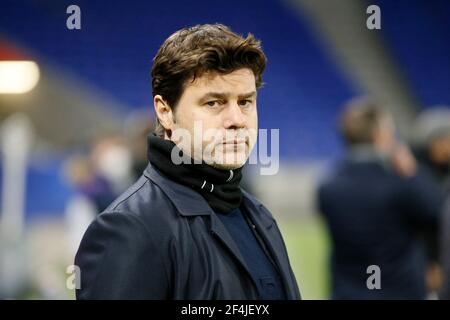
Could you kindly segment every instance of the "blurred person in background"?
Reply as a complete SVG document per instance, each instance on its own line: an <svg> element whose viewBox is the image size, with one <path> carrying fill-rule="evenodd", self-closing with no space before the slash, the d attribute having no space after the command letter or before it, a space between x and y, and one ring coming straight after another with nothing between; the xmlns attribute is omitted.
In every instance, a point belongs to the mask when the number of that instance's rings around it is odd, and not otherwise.
<svg viewBox="0 0 450 320"><path fill-rule="evenodd" d="M69 244L72 251L75 252L80 242L82 237L88 226L93 220L98 213L97 207L94 201L85 190L84 185L90 182L91 170L88 157L78 156L71 156L66 162L63 169L64 177L68 180L68 184L74 187L74 194L67 202L64 213L65 226L67 233Z"/></svg>
<svg viewBox="0 0 450 320"><path fill-rule="evenodd" d="M81 271L81 287L76 294L79 299L299 299L300 295L281 234L271 213L255 198L241 189L242 169L256 141L257 127L257 89L261 86L266 60L259 41L249 34L245 39L222 24L196 26L180 30L171 35L160 48L154 60L152 71L153 102L158 121L156 133L148 136L148 166L137 182L117 199L91 224L83 238L75 259ZM183 162L175 163L173 154L183 157ZM194 133L196 123L202 125L200 132ZM180 142L177 134L187 133ZM207 131L217 133L208 138ZM212 150L208 156L205 148Z"/></svg>
<svg viewBox="0 0 450 320"><path fill-rule="evenodd" d="M450 192L450 107L438 107L424 111L418 116L415 129L416 135L416 140L415 153L419 162L442 186L448 195Z"/></svg>
<svg viewBox="0 0 450 320"><path fill-rule="evenodd" d="M449 199L450 191L450 107L437 107L423 111L418 115L414 129L415 134L414 147L415 155L422 169L427 172L430 176L443 190L447 199ZM450 213L446 213L442 220L441 229L443 234L441 243L438 243L433 235L425 235L425 240L427 241L428 257L430 264L428 275L430 289L434 292L438 292L443 284L442 292L448 292L449 288L450 266L450 244L447 240L450 232L450 226L447 217ZM446 271L443 275L442 264L443 263ZM447 293L447 299L450 297ZM442 277L445 277L444 282Z"/></svg>
<svg viewBox="0 0 450 320"><path fill-rule="evenodd" d="M132 154L124 139L118 135L108 135L95 140L92 144L91 149L89 154L85 156L76 155L69 158L65 166L65 175L75 190L74 195L67 203L65 211L65 222L67 227L69 240L74 253L78 247L82 237L88 226L95 218L102 211L121 193L130 185L132 177L132 171L133 161Z"/></svg>
<svg viewBox="0 0 450 320"><path fill-rule="evenodd" d="M99 213L102 212L115 198L129 187L132 182L133 156L129 146L122 135L110 135L102 138L95 142L92 152L90 156L93 170L91 178L88 183L84 185L85 189L95 202Z"/></svg>
<svg viewBox="0 0 450 320"><path fill-rule="evenodd" d="M331 267L332 279L332 299L425 299L427 294L425 277L427 260L422 236L422 232L433 232L437 237L437 229L443 197L437 185L417 167L415 160L408 148L396 138L394 124L390 116L377 102L367 98L357 98L348 103L340 117L340 131L347 148L347 155L322 182L318 191L319 207L325 218L331 233L332 245ZM370 266L379 267L379 287L369 287L368 282Z"/></svg>
<svg viewBox="0 0 450 320"><path fill-rule="evenodd" d="M92 203L97 213L101 212L121 193L131 184L133 173L133 156L129 146L126 143L123 137L116 135L111 135L102 137L93 142L90 153L86 158L77 156L69 159L66 173L69 179L79 192L88 198Z"/></svg>

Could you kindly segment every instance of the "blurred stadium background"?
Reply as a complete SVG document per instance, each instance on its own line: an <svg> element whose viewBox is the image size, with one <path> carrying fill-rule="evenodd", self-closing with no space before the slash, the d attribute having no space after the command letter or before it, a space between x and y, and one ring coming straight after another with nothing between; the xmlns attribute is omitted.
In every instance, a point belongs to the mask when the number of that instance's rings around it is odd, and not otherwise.
<svg viewBox="0 0 450 320"><path fill-rule="evenodd" d="M411 140L415 116L423 109L450 105L450 0L347 0L266 0L130 1L2 0L0 4L0 124L1 128L0 193L1 222L0 263L0 298L73 299L74 293L66 287L66 269L72 262L83 228L111 197L129 184L142 167L145 155L145 134L153 124L150 73L152 59L160 45L169 34L183 27L197 24L220 22L243 34L250 32L261 40L269 61L264 77L265 86L259 94L259 127L280 129L280 170L275 176L261 176L248 170L248 184L275 215L283 232L293 266L304 299L327 299L329 295L329 276L327 266L329 243L327 231L315 207L315 187L324 168L343 154L343 148L335 129L336 118L343 103L355 95L368 94L381 98L393 113L403 139ZM381 30L368 30L366 7L376 3L381 9ZM73 3L81 8L81 30L68 30L66 8ZM23 78L18 82L29 87L15 89L22 93L12 93L8 91L20 71ZM11 61L30 61L21 65L11 71Z"/></svg>

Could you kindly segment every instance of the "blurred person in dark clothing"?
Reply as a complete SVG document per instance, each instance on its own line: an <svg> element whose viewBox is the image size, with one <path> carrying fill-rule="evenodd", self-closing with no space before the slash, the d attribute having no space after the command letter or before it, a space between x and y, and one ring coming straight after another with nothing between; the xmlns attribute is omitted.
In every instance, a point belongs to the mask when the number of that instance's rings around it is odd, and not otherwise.
<svg viewBox="0 0 450 320"><path fill-rule="evenodd" d="M340 130L348 150L347 155L322 182L318 191L319 208L324 215L331 233L332 243L331 269L332 277L332 299L424 299L426 295L425 273L426 265L426 254L421 236L424 231L436 233L443 198L439 189L428 176L419 170L409 149L396 139L394 123L388 113L381 108L376 102L366 98L358 98L350 102L346 107L340 119ZM368 282L370 266L379 267L379 287L369 287Z"/></svg>
<svg viewBox="0 0 450 320"><path fill-rule="evenodd" d="M89 154L85 158L76 156L69 159L66 168L68 177L78 193L83 195L92 202L97 214L101 212L119 195L131 184L132 155L122 137L115 135L109 135L97 139L93 143Z"/></svg>
<svg viewBox="0 0 450 320"><path fill-rule="evenodd" d="M448 195L450 192L450 107L442 107L440 108L432 108L421 113L418 117L416 123L416 141L415 150L416 156L419 162L443 187Z"/></svg>
<svg viewBox="0 0 450 320"><path fill-rule="evenodd" d="M427 171L432 179L443 189L447 198L449 198L450 192L450 107L434 107L421 112L416 120L416 124L414 129L415 135L414 147L415 155L422 170ZM428 275L429 277L430 289L435 292L439 291L443 281L442 276L448 283L450 275L448 270L445 274L442 271L442 262L446 265L444 269L449 270L450 259L447 254L450 250L450 246L447 241L443 241L439 244L433 235L426 235L425 239L427 242L429 265ZM448 220L444 218L441 230L443 231L442 239L447 239L446 233L450 233L450 227L447 222ZM442 289L445 291L449 289Z"/></svg>

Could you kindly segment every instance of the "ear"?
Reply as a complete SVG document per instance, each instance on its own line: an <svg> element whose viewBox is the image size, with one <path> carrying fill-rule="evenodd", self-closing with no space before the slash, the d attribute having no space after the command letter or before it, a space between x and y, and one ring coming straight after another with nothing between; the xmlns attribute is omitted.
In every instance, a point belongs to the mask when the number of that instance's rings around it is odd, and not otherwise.
<svg viewBox="0 0 450 320"><path fill-rule="evenodd" d="M165 129L166 130L172 131L174 127L174 120L173 116L172 109L168 104L163 98L161 95L155 95L154 99L153 100L155 112L160 123Z"/></svg>

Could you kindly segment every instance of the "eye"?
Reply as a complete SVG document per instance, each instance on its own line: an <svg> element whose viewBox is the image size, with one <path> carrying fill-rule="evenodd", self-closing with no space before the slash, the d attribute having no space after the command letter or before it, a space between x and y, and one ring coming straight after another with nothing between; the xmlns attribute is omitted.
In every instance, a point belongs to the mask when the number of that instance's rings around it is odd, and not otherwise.
<svg viewBox="0 0 450 320"><path fill-rule="evenodd" d="M249 106L252 102L252 100L244 99L245 100L239 100L238 103L240 106Z"/></svg>
<svg viewBox="0 0 450 320"><path fill-rule="evenodd" d="M214 101L209 101L204 104L210 107L216 107L218 103L218 101L216 100L212 100Z"/></svg>

